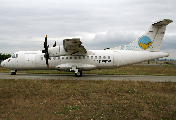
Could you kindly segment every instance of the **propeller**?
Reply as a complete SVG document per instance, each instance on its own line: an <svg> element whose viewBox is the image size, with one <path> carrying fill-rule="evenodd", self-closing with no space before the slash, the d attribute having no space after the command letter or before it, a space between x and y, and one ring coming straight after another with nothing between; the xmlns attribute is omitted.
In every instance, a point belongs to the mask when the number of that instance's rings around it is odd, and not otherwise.
<svg viewBox="0 0 176 120"><path fill-rule="evenodd" d="M54 48L56 45L56 40L53 46Z"/></svg>
<svg viewBox="0 0 176 120"><path fill-rule="evenodd" d="M45 38L44 47L46 49L42 50L42 53L46 53L45 54L44 56L46 60L46 64L49 69L49 62L48 64L49 55L48 51L49 45L47 45L47 34Z"/></svg>

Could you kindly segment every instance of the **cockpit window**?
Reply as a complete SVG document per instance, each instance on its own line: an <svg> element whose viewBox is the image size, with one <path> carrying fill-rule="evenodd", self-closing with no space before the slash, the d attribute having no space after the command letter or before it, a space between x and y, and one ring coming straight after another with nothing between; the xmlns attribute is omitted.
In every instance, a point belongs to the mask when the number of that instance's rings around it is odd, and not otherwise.
<svg viewBox="0 0 176 120"><path fill-rule="evenodd" d="M12 58L15 58L15 54L14 55L13 53Z"/></svg>
<svg viewBox="0 0 176 120"><path fill-rule="evenodd" d="M17 58L18 56L18 54L14 54L13 53L12 58Z"/></svg>

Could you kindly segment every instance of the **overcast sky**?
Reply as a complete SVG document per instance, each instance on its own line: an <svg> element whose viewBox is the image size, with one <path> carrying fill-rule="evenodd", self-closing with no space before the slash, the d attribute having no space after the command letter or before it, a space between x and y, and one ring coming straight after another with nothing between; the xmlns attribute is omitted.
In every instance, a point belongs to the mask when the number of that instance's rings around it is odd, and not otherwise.
<svg viewBox="0 0 176 120"><path fill-rule="evenodd" d="M169 52L170 54L169 58L176 59L176 1L174 0L106 0L48 0L0 0L0 53L11 53L24 50L31 50L31 51L44 49L43 44L45 36L48 35L48 44L53 45L55 40L57 43L57 45L63 45L63 39L70 38L80 38L85 48L89 50L102 49L109 47L115 47L124 45L130 43L135 40L142 35L146 31L153 20L160 19L170 19L175 21L167 26L165 36L161 48L161 52Z"/></svg>

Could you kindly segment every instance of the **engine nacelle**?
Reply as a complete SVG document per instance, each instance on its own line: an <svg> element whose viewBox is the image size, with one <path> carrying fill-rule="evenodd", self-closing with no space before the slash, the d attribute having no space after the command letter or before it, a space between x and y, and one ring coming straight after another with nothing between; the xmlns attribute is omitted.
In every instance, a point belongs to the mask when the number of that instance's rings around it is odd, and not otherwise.
<svg viewBox="0 0 176 120"><path fill-rule="evenodd" d="M54 57L63 56L67 55L67 53L63 47L64 46L58 46L54 47L48 48L48 52L50 57Z"/></svg>

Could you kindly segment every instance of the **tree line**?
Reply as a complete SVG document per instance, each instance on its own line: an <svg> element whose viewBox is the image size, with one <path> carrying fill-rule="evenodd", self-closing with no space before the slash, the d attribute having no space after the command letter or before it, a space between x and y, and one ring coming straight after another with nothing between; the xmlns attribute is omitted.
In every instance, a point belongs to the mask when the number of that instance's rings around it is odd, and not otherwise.
<svg viewBox="0 0 176 120"><path fill-rule="evenodd" d="M7 59L7 58L11 57L11 54L4 54L0 53L0 61Z"/></svg>

